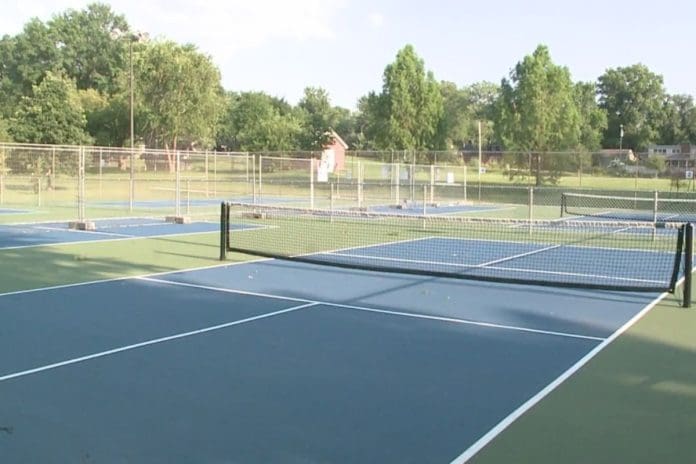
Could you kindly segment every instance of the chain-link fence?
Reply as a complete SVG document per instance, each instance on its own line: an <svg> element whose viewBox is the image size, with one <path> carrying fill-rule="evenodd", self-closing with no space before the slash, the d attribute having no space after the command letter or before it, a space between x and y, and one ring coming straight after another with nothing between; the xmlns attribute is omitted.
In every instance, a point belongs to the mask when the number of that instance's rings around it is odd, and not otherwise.
<svg viewBox="0 0 696 464"><path fill-rule="evenodd" d="M222 200L258 203L290 203L306 207L365 208L376 206L431 205L477 205L482 207L470 210L478 214L518 217L527 217L532 208L536 218L560 217L561 194L569 192L652 198L650 192L660 191L660 198L696 198L692 167L694 161L633 155L628 152L574 153L469 152L347 151L342 169L330 170L322 160L320 152L233 153L229 152L158 150L63 146L0 144L0 212L34 215L27 218L72 220L84 216L91 218L122 216L204 216L217 214L217 207ZM2 214L0 221L17 220L15 215Z"/></svg>

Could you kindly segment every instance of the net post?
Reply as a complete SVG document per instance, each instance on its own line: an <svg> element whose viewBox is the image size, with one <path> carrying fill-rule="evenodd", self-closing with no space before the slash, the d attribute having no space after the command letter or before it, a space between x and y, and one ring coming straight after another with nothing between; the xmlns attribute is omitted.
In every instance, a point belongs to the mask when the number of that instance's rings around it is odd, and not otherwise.
<svg viewBox="0 0 696 464"><path fill-rule="evenodd" d="M37 206L42 206L41 196L42 184L41 178L40 175L37 178Z"/></svg>
<svg viewBox="0 0 696 464"><path fill-rule="evenodd" d="M684 265L684 281L683 304L683 308L689 308L691 305L692 281L693 255L693 224L689 223L685 224Z"/></svg>
<svg viewBox="0 0 696 464"><path fill-rule="evenodd" d="M658 191L654 191L653 194L653 223L657 223L658 213Z"/></svg>
<svg viewBox="0 0 696 464"><path fill-rule="evenodd" d="M229 233L228 222L228 214L229 210L228 205L224 202L221 203L220 218L220 260L223 261L226 259L227 245L228 242L227 237Z"/></svg>
<svg viewBox="0 0 696 464"><path fill-rule="evenodd" d="M561 218L564 217L564 213L566 209L566 195L565 193L561 193L561 197L560 216Z"/></svg>

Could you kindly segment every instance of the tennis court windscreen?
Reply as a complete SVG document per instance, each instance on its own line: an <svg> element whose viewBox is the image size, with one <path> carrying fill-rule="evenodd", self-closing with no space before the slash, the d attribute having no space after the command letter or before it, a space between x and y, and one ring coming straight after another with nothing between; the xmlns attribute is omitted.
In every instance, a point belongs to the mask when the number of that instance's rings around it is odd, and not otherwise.
<svg viewBox="0 0 696 464"><path fill-rule="evenodd" d="M561 216L578 216L625 221L633 220L655 222L696 222L696 199L676 198L661 198L658 192L641 192L633 196L615 196L579 193L563 193L561 200Z"/></svg>
<svg viewBox="0 0 696 464"><path fill-rule="evenodd" d="M220 259L231 251L257 256L352 268L479 280L572 287L638 291L673 291L682 271L683 228L680 224L596 221L533 221L446 216L420 216L370 213L362 211L324 210L231 203L222 203Z"/></svg>

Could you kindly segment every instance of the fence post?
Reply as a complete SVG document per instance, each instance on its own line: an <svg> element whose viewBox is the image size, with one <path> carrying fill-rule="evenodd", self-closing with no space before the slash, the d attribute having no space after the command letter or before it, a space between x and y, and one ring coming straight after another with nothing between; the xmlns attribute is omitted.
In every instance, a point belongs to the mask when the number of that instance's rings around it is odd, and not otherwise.
<svg viewBox="0 0 696 464"><path fill-rule="evenodd" d="M363 177L362 162L358 160L357 165L357 192L358 208L361 208L363 205Z"/></svg>
<svg viewBox="0 0 696 464"><path fill-rule="evenodd" d="M181 210L180 205L181 200L180 183L180 151L178 150L176 151L175 166L175 216L180 218L181 214Z"/></svg>
<svg viewBox="0 0 696 464"><path fill-rule="evenodd" d="M430 168L430 202L433 203L434 201L434 196L435 176L435 165L431 165Z"/></svg>
<svg viewBox="0 0 696 464"><path fill-rule="evenodd" d="M315 204L314 203L315 194L314 196L314 177L315 161L314 157L309 159L310 163L310 209L314 209Z"/></svg>
<svg viewBox="0 0 696 464"><path fill-rule="evenodd" d="M398 162L393 165L395 192L395 203L398 205L400 202L400 180L401 182L400 173L400 165Z"/></svg>
<svg viewBox="0 0 696 464"><path fill-rule="evenodd" d="M334 202L334 182L330 183L330 222L334 223L333 222Z"/></svg>
<svg viewBox="0 0 696 464"><path fill-rule="evenodd" d="M41 180L41 176L39 175L36 180L37 186L37 206L40 207L42 206L41 196L42 184Z"/></svg>
<svg viewBox="0 0 696 464"><path fill-rule="evenodd" d="M467 167L465 164L463 167L463 199L466 204L467 201Z"/></svg>
<svg viewBox="0 0 696 464"><path fill-rule="evenodd" d="M529 189L528 200L528 210L529 230L529 234L532 235L533 231L533 224L534 216L533 212L534 200L534 187L530 187Z"/></svg>

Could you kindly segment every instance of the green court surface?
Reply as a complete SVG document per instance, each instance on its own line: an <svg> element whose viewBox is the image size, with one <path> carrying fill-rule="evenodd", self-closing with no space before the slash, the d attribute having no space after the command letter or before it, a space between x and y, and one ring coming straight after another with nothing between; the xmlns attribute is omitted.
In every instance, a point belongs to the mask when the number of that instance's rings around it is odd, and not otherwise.
<svg viewBox="0 0 696 464"><path fill-rule="evenodd" d="M514 462L535 463L691 463L696 461L696 443L692 437L696 426L696 371L693 367L696 356L696 311L679 308L669 297L659 304L582 369L536 406L520 418L479 453L471 462L482 464Z"/></svg>
<svg viewBox="0 0 696 464"><path fill-rule="evenodd" d="M696 426L696 335L696 309L682 309L677 296L668 295L582 368L506 428L470 460L476 463L629 463L690 463L696 461L696 441L692 436ZM0 293L130 276L155 274L178 270L218 266L219 237L215 232L182 236L139 238L109 242L93 242L0 250ZM227 264L252 259L247 256L231 253ZM517 215L524 217L522 209Z"/></svg>

